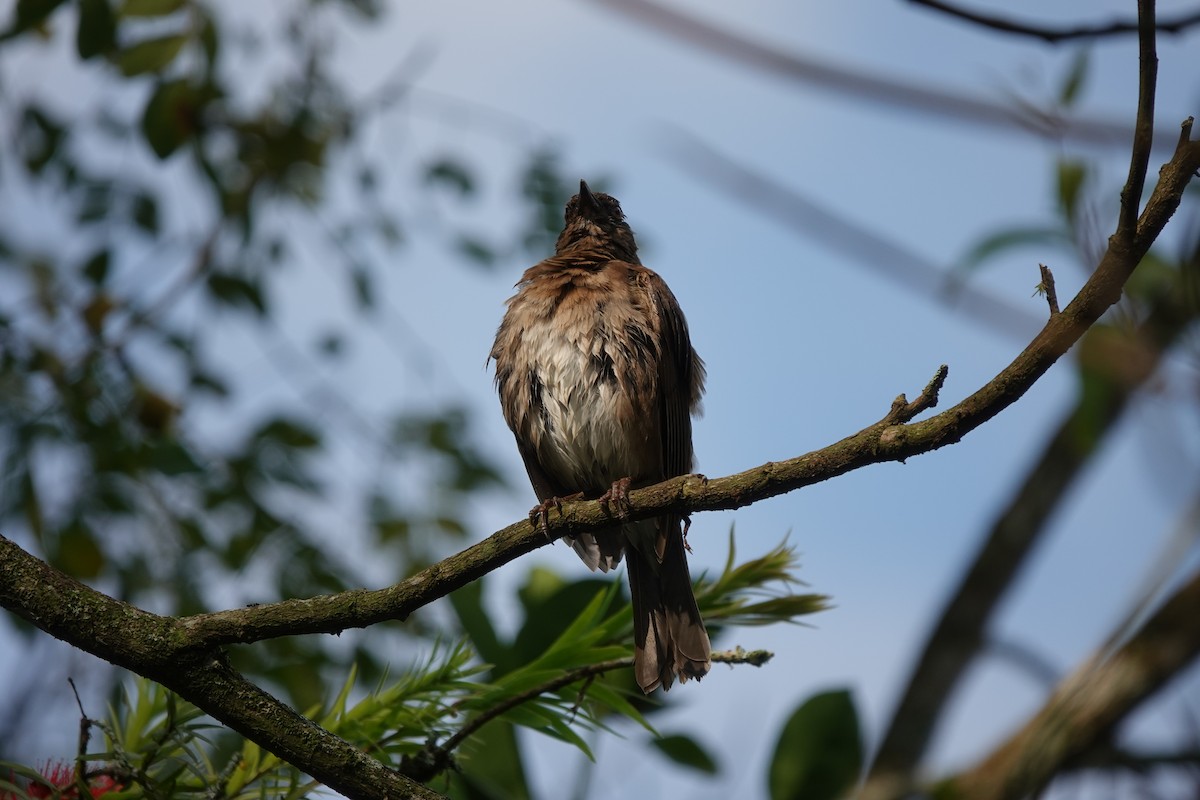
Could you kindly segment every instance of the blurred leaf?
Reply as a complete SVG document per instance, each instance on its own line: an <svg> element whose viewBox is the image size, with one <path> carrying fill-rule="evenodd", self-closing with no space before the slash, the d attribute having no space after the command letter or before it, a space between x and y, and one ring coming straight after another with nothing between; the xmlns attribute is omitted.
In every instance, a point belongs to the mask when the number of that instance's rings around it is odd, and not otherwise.
<svg viewBox="0 0 1200 800"><path fill-rule="evenodd" d="M1055 227L1030 226L1007 228L986 236L962 257L955 268L955 272L960 274L972 271L987 261L1011 249L1051 244L1070 244L1070 239L1063 229Z"/></svg>
<svg viewBox="0 0 1200 800"><path fill-rule="evenodd" d="M194 460L189 451L176 441L164 441L159 443L153 448L150 466L164 475L173 476L202 471L200 465Z"/></svg>
<svg viewBox="0 0 1200 800"><path fill-rule="evenodd" d="M56 565L69 574L82 579L91 579L99 575L105 563L105 558L91 530L79 521L65 528L59 538Z"/></svg>
<svg viewBox="0 0 1200 800"><path fill-rule="evenodd" d="M339 357L344 353L345 347L345 340L339 333L333 332L323 334L317 341L316 346L319 353L323 356L330 358L335 358Z"/></svg>
<svg viewBox="0 0 1200 800"><path fill-rule="evenodd" d="M109 248L103 248L94 253L83 265L81 271L90 282L96 285L102 285L108 276L110 264L110 252Z"/></svg>
<svg viewBox="0 0 1200 800"><path fill-rule="evenodd" d="M222 380L216 376L209 373L198 370L194 370L191 375L189 381L189 386L194 390L207 392L219 398L225 398L230 396L230 390L227 384Z"/></svg>
<svg viewBox="0 0 1200 800"><path fill-rule="evenodd" d="M137 192L133 199L132 216L136 225L144 231L150 234L157 234L159 230L159 218L157 201L154 196L147 192Z"/></svg>
<svg viewBox="0 0 1200 800"><path fill-rule="evenodd" d="M17 145L26 168L34 175L40 174L43 169L55 159L66 132L65 128L39 107L29 104L23 110Z"/></svg>
<svg viewBox="0 0 1200 800"><path fill-rule="evenodd" d="M705 749L692 737L681 734L674 734L649 739L651 744L661 751L666 757L675 763L709 775L716 775L719 771L718 765L710 753Z"/></svg>
<svg viewBox="0 0 1200 800"><path fill-rule="evenodd" d="M41 24L56 8L62 4L63 0L17 0L15 18L11 33L19 33Z"/></svg>
<svg viewBox="0 0 1200 800"><path fill-rule="evenodd" d="M501 720L492 722L480 729L472 738L471 757L462 760L459 770L452 772L452 784L466 784L460 792L455 792L452 796L475 800L527 800L533 796L527 782L521 751L516 738L514 726Z"/></svg>
<svg viewBox="0 0 1200 800"><path fill-rule="evenodd" d="M479 579L449 594L449 601L459 620L460 626L476 652L484 662L495 664L510 659L509 648L501 643L485 606L483 599L485 581Z"/></svg>
<svg viewBox="0 0 1200 800"><path fill-rule="evenodd" d="M80 5L76 42L78 54L85 60L107 52L115 45L116 21L108 0L80 0Z"/></svg>
<svg viewBox="0 0 1200 800"><path fill-rule="evenodd" d="M439 159L426 167L424 179L427 185L442 185L453 189L463 196L472 195L476 189L475 180L464 164L448 159Z"/></svg>
<svg viewBox="0 0 1200 800"><path fill-rule="evenodd" d="M166 16L182 8L186 5L187 0L124 0L120 9L120 15L127 17L149 17Z"/></svg>
<svg viewBox="0 0 1200 800"><path fill-rule="evenodd" d="M319 446L321 440L320 433L306 423L281 417L277 417L259 428L254 438L260 441L269 441L278 443L292 449L309 449Z"/></svg>
<svg viewBox="0 0 1200 800"><path fill-rule="evenodd" d="M464 256L482 266L490 266L496 261L496 254L492 247L478 238L464 233L457 239L457 249Z"/></svg>
<svg viewBox="0 0 1200 800"><path fill-rule="evenodd" d="M1088 176L1087 165L1081 161L1066 159L1060 159L1057 164L1057 192L1059 205L1066 220L1072 221L1077 218L1079 198Z"/></svg>
<svg viewBox="0 0 1200 800"><path fill-rule="evenodd" d="M849 690L837 690L819 694L809 698L795 711L784 726L777 743L769 769L769 787L771 800L836 800L846 794L858 779L862 764L862 745L857 714Z"/></svg>
<svg viewBox="0 0 1200 800"><path fill-rule="evenodd" d="M372 310L375 304L374 291L371 273L368 269L362 266L354 266L350 272L354 289L354 297L359 310Z"/></svg>
<svg viewBox="0 0 1200 800"><path fill-rule="evenodd" d="M130 77L150 72L157 72L167 67L177 56L188 39L187 35L173 35L139 42L119 52L116 57L117 66L126 77Z"/></svg>
<svg viewBox="0 0 1200 800"><path fill-rule="evenodd" d="M177 148L189 140L195 131L195 121L200 102L196 90L184 79L159 83L149 100L142 117L142 133L147 142L158 157L164 159L171 155Z"/></svg>
<svg viewBox="0 0 1200 800"><path fill-rule="evenodd" d="M210 295L215 299L227 305L244 307L252 309L261 314L266 314L266 304L258 284L240 276L224 273L211 273L206 283Z"/></svg>
<svg viewBox="0 0 1200 800"><path fill-rule="evenodd" d="M1074 106L1086 82L1090 63L1090 47L1081 47L1076 53L1069 70L1060 89L1059 102L1065 109Z"/></svg>
<svg viewBox="0 0 1200 800"><path fill-rule="evenodd" d="M106 182L93 182L84 187L77 216L77 220L82 223L96 222L107 218L111 210L113 193L111 185Z"/></svg>

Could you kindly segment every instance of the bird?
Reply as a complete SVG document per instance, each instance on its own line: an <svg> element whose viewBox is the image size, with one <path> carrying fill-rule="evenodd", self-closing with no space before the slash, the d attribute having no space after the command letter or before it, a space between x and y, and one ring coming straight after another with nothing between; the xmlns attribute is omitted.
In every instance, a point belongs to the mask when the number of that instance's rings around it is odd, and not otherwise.
<svg viewBox="0 0 1200 800"><path fill-rule="evenodd" d="M661 276L640 263L635 237L616 198L593 190L581 179L578 193L566 203L563 227L551 256L525 271L508 301L490 353L503 416L512 431L539 503L530 513L545 522L548 510L568 498L597 499L620 514L628 508L627 491L691 472L693 467L692 416L699 413L706 375L704 363L692 347L686 319L675 297ZM694 595L687 562L684 519L679 514L626 523L612 530L566 537L589 569L609 572L625 557L634 617L634 676L644 693L705 677L711 666L711 644Z"/></svg>

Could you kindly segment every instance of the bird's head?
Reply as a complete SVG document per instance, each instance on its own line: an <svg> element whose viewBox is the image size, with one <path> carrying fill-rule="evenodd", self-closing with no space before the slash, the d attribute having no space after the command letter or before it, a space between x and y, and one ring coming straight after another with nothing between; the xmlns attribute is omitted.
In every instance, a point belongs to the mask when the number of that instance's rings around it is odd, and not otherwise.
<svg viewBox="0 0 1200 800"><path fill-rule="evenodd" d="M579 193L571 198L566 205L564 215L564 228L557 241L556 252L560 255L572 250L589 249L601 249L615 259L637 263L637 248L633 233L617 200L608 194L591 191L585 181L581 180Z"/></svg>

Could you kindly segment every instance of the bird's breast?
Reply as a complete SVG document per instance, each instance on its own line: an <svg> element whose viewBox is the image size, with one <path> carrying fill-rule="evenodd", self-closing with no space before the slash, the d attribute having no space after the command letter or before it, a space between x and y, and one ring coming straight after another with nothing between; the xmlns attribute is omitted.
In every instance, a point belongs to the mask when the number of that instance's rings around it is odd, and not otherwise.
<svg viewBox="0 0 1200 800"><path fill-rule="evenodd" d="M630 309L623 309L602 293L576 289L571 296L539 313L522 313L521 333L515 345L510 381L525 381L529 406L515 409L509 424L532 445L543 469L571 491L600 492L618 478L653 479L661 472L661 447L658 443L653 393L656 364L647 349L630 340L629 327L641 324Z"/></svg>

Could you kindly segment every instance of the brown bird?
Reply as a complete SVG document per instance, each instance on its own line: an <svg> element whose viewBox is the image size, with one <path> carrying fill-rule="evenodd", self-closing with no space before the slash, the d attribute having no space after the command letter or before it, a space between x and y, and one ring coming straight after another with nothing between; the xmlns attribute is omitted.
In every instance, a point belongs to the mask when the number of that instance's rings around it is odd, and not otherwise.
<svg viewBox="0 0 1200 800"><path fill-rule="evenodd" d="M582 496L623 507L627 490L691 472L693 461L691 414L698 412L705 374L704 365L691 346L687 323L675 297L660 276L640 264L634 237L616 198L593 191L581 180L579 193L568 201L555 255L526 270L510 300L490 355L496 361L496 382L504 416L515 437L540 505L530 513L543 515L562 498ZM572 546L591 570L615 569L625 551L633 607L636 680L645 693L706 675L710 667L711 646L692 591L680 516L668 516L621 525L619 529L569 538Z"/></svg>

